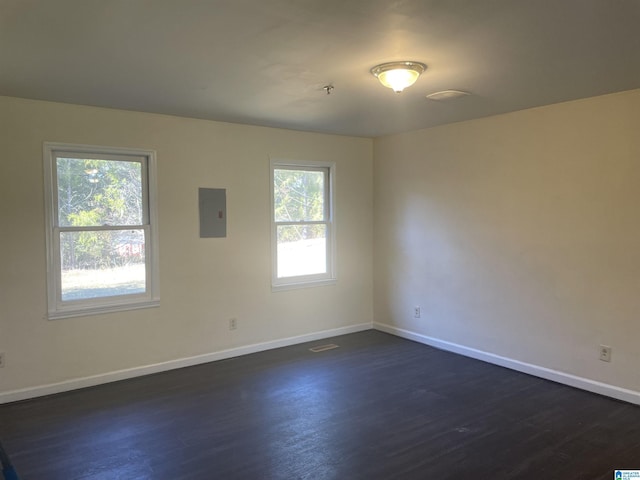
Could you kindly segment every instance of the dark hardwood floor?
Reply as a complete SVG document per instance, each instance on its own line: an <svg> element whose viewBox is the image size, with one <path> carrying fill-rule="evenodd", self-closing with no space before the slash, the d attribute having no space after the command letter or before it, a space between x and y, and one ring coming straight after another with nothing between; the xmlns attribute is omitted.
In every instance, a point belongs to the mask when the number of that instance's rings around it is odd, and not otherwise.
<svg viewBox="0 0 640 480"><path fill-rule="evenodd" d="M640 407L567 387L374 331L369 331L309 344L304 344L53 396L0 406L0 435L22 480L213 479L525 479L538 480L613 479L613 469L640 469ZM341 347L320 353L308 352L310 346L333 342Z"/></svg>

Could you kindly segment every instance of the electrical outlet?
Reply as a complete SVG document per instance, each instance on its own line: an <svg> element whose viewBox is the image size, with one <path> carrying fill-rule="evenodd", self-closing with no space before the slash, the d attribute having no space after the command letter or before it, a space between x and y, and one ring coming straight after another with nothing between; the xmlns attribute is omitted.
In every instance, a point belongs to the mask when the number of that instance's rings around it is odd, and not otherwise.
<svg viewBox="0 0 640 480"><path fill-rule="evenodd" d="M599 349L600 353L599 358L602 361L607 362L611 362L612 348L612 347L604 345L600 345Z"/></svg>
<svg viewBox="0 0 640 480"><path fill-rule="evenodd" d="M4 352L0 352L0 368L4 367L5 365L5 354Z"/></svg>
<svg viewBox="0 0 640 480"><path fill-rule="evenodd" d="M237 329L237 320L236 318L232 318L230 319L229 320L229 330L233 330Z"/></svg>
<svg viewBox="0 0 640 480"><path fill-rule="evenodd" d="M421 310L420 306L415 306L414 309L414 318L420 318L421 316Z"/></svg>

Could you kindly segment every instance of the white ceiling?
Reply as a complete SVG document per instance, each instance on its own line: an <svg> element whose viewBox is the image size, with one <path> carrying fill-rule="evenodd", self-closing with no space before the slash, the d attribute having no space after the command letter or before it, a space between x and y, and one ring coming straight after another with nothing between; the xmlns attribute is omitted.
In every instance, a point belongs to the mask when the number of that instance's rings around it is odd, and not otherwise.
<svg viewBox="0 0 640 480"><path fill-rule="evenodd" d="M640 0L77 0L0 0L0 95L13 96L303 130L372 137L640 87ZM416 84L399 95L381 86L369 71L375 64L397 60L417 60L429 66ZM471 96L445 102L428 101L424 95L447 88L472 92ZM322 89L327 83L336 87L330 96Z"/></svg>

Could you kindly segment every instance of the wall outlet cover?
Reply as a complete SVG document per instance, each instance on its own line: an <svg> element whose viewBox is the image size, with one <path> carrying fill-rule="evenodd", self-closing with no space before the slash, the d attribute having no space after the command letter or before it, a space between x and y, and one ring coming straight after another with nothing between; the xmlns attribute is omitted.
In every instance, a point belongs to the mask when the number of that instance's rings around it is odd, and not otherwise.
<svg viewBox="0 0 640 480"><path fill-rule="evenodd" d="M607 362L611 362L612 348L612 347L605 345L600 345L600 350L599 359L602 361Z"/></svg>

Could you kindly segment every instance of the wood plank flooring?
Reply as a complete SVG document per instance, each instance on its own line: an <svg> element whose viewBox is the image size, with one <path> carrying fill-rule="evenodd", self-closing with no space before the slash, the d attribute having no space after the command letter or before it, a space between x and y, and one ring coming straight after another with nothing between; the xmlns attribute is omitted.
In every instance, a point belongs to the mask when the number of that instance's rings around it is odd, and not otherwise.
<svg viewBox="0 0 640 480"><path fill-rule="evenodd" d="M0 435L22 480L89 480L334 479L451 479L596 480L613 479L613 469L640 469L640 407L582 391L439 350L372 330L338 337L33 400L0 406ZM328 343L339 344L339 348L313 354L307 348Z"/></svg>

